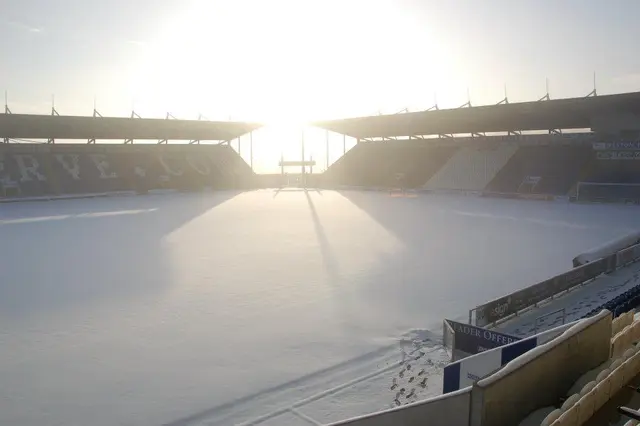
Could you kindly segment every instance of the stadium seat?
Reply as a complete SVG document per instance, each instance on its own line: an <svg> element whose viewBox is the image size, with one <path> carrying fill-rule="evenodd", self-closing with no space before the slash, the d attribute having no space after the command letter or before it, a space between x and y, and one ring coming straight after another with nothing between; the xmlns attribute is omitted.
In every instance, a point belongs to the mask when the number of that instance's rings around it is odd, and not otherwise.
<svg viewBox="0 0 640 426"><path fill-rule="evenodd" d="M553 424L562 414L562 410L558 409L555 409L544 418L540 425L541 426L549 426Z"/></svg>
<svg viewBox="0 0 640 426"><path fill-rule="evenodd" d="M616 394L624 385L625 380L624 369L620 366L613 370L610 376L611 378L611 384L610 395L612 396Z"/></svg>
<svg viewBox="0 0 640 426"><path fill-rule="evenodd" d="M621 326L621 319L619 316L618 318L614 318L612 322L612 338L622 329Z"/></svg>
<svg viewBox="0 0 640 426"><path fill-rule="evenodd" d="M629 348L632 346L632 325L628 325L623 329L622 334L622 351L623 353Z"/></svg>
<svg viewBox="0 0 640 426"><path fill-rule="evenodd" d="M636 368L636 363L635 359L630 358L625 361L621 367L623 370L624 379L623 386L630 382L631 379L636 376L638 372Z"/></svg>
<svg viewBox="0 0 640 426"><path fill-rule="evenodd" d="M564 411L561 415L552 425L555 426L578 426L578 413L576 404L573 404L571 407Z"/></svg>
<svg viewBox="0 0 640 426"><path fill-rule="evenodd" d="M636 354L636 350L633 346L625 350L622 357L625 361L632 357Z"/></svg>
<svg viewBox="0 0 640 426"><path fill-rule="evenodd" d="M619 357L622 354L623 338L620 332L612 339L612 346L611 357L615 359Z"/></svg>
<svg viewBox="0 0 640 426"><path fill-rule="evenodd" d="M616 369L621 365L622 365L622 360L618 358L614 358L614 359L609 367L609 370L612 372Z"/></svg>
<svg viewBox="0 0 640 426"><path fill-rule="evenodd" d="M595 382L597 381L592 381L584 385L579 394L581 395L579 396L583 396L592 391L595 387L597 383Z"/></svg>
<svg viewBox="0 0 640 426"><path fill-rule="evenodd" d="M594 412L595 402L595 392L587 392L576 404L576 408L578 421L577 425L581 425L587 422L592 416Z"/></svg>
<svg viewBox="0 0 640 426"><path fill-rule="evenodd" d="M636 349L636 353L630 358L634 365L634 369L636 372L640 372L640 351L637 350L637 347Z"/></svg>
<svg viewBox="0 0 640 426"><path fill-rule="evenodd" d="M636 321L631 324L632 329L632 339L631 339L633 343L640 341L640 321Z"/></svg>
<svg viewBox="0 0 640 426"><path fill-rule="evenodd" d="M573 394L564 401L560 409L564 412L568 410L576 404L580 399L580 395L578 394Z"/></svg>
<svg viewBox="0 0 640 426"><path fill-rule="evenodd" d="M597 383L601 382L607 377L608 377L611 372L612 371L608 368L603 370L597 375L596 380Z"/></svg>
<svg viewBox="0 0 640 426"><path fill-rule="evenodd" d="M598 383L594 389L595 393L594 410L596 411L600 409L610 398L610 381L607 377L606 379Z"/></svg>

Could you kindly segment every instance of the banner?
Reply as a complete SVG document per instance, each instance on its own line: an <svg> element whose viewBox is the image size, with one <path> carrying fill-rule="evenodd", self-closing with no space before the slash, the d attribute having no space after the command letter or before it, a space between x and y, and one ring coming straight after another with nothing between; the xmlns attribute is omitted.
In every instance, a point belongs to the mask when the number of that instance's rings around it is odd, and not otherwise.
<svg viewBox="0 0 640 426"><path fill-rule="evenodd" d="M599 160L640 160L640 151L600 151L596 153L596 158Z"/></svg>
<svg viewBox="0 0 640 426"><path fill-rule="evenodd" d="M640 142L597 142L592 144L593 149L598 151L607 150L629 150L633 151L640 150Z"/></svg>
<svg viewBox="0 0 640 426"><path fill-rule="evenodd" d="M476 307L476 318L475 325L480 327L488 325L528 307L532 306L559 293L567 290L586 281L590 280L607 271L607 259L600 259L573 269L567 272L547 280L480 306Z"/></svg>
<svg viewBox="0 0 640 426"><path fill-rule="evenodd" d="M497 348L491 349L449 364L444 368L443 377L443 394L456 391L471 385L478 380L489 375L498 370L509 362L532 349L549 341L555 338L574 325L580 320L562 325L534 336L528 337Z"/></svg>
<svg viewBox="0 0 640 426"><path fill-rule="evenodd" d="M451 350L463 352L468 355L473 355L491 349L512 343L521 339L508 334L486 329L479 327L450 320L444 320L453 329L454 335L454 344Z"/></svg>

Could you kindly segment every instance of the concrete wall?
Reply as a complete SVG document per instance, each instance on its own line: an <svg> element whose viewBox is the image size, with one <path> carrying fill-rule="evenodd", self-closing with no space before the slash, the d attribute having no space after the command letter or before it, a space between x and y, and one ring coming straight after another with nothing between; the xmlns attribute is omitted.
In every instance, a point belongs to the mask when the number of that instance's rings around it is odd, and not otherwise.
<svg viewBox="0 0 640 426"><path fill-rule="evenodd" d="M604 311L596 316L578 323L556 339L534 349L506 365L502 370L474 384L472 391L471 426L511 426L516 425L529 414L537 409L555 404L571 387L580 376L609 359L612 317L610 312Z"/></svg>
<svg viewBox="0 0 640 426"><path fill-rule="evenodd" d="M467 426L469 419L469 414L471 387L459 391L428 400L389 410L333 424L332 426L437 426Z"/></svg>

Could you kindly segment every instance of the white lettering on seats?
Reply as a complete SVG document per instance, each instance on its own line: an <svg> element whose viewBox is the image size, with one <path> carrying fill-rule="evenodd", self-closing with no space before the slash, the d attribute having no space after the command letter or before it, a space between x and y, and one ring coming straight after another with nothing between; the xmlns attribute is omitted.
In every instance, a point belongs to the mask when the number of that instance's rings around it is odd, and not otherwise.
<svg viewBox="0 0 640 426"><path fill-rule="evenodd" d="M163 154L159 154L159 160L165 170L171 175L176 176L180 176L184 174L183 170L177 169L172 169L166 162Z"/></svg>
<svg viewBox="0 0 640 426"><path fill-rule="evenodd" d="M26 182L33 181L34 178L38 181L44 182L48 180L45 175L41 174L38 170L40 166L39 162L33 155L27 154L16 154L15 156L16 162L19 168L21 177L20 180L22 182Z"/></svg>
<svg viewBox="0 0 640 426"><path fill-rule="evenodd" d="M6 187L12 187L16 185L16 182L12 181L8 171L5 170L4 158L0 155L0 184Z"/></svg>
<svg viewBox="0 0 640 426"><path fill-rule="evenodd" d="M80 180L80 174L79 155L75 154L68 155L62 154L56 154L55 157L65 170L71 175L74 180ZM67 158L70 160L68 162Z"/></svg>
<svg viewBox="0 0 640 426"><path fill-rule="evenodd" d="M109 171L110 166L105 155L103 154L89 154L89 156L97 168L100 172L100 179L113 179L118 177L116 172Z"/></svg>
<svg viewBox="0 0 640 426"><path fill-rule="evenodd" d="M205 163L201 157L197 157L189 153L186 158L189 165L198 173L202 175L209 175L211 171L209 166Z"/></svg>
<svg viewBox="0 0 640 426"><path fill-rule="evenodd" d="M140 166L135 166L134 168L134 172L137 176L141 178L145 178L146 176L146 169Z"/></svg>

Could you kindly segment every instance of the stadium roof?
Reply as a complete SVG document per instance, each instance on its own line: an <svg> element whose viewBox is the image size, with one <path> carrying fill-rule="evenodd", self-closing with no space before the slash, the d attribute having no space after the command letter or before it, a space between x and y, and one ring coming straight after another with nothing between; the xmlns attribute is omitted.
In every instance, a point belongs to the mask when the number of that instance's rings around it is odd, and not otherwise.
<svg viewBox="0 0 640 426"><path fill-rule="evenodd" d="M623 94L508 104L396 114L314 122L314 126L357 138L394 137L420 136L446 134L461 134L559 129L580 129L591 128L591 120L595 117L619 114L640 112L640 92Z"/></svg>
<svg viewBox="0 0 640 426"><path fill-rule="evenodd" d="M159 119L133 118L95 117L15 114L0 114L0 138L23 139L123 139L142 140L201 140L224 141L232 140L261 127L261 124L240 122L220 122L200 120Z"/></svg>

